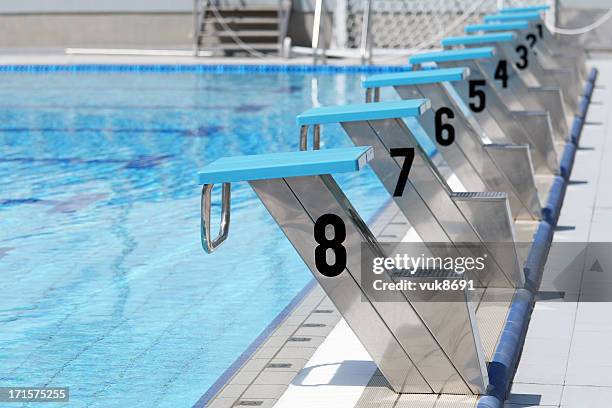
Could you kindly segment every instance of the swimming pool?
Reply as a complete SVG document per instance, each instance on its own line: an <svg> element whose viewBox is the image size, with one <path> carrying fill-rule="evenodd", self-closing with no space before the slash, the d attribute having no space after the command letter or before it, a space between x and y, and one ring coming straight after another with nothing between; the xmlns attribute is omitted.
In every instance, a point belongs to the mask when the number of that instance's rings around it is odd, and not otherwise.
<svg viewBox="0 0 612 408"><path fill-rule="evenodd" d="M195 170L221 156L297 150L299 135L294 116L310 106L364 101L360 73L294 73L128 72L94 69L83 72L0 72L0 366L0 386L70 386L70 407L187 407L192 406L311 279L311 275L246 182L232 187L232 223L229 240L213 255L205 255L199 244L199 190ZM369 169L357 175L347 174L337 178L365 219L373 215L388 194ZM352 145L340 127L326 126L322 133L323 148Z"/></svg>

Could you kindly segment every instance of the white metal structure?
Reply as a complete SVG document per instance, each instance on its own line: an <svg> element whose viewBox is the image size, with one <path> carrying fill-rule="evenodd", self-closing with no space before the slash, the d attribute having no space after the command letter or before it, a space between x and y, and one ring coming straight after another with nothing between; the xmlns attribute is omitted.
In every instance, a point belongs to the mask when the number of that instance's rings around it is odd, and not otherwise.
<svg viewBox="0 0 612 408"><path fill-rule="evenodd" d="M328 55L350 55L349 50L353 50L353 55L366 62L371 60L372 55L387 55L392 59L418 50L439 48L439 42L443 37L462 34L464 25L478 22L486 14L495 13L500 7L521 6L542 4L542 0L386 0L337 0L334 10L327 10L333 14L333 29L331 45ZM548 0L551 6L549 17L554 16L556 0ZM315 18L314 34L319 32L320 19ZM317 0L317 4L326 2Z"/></svg>

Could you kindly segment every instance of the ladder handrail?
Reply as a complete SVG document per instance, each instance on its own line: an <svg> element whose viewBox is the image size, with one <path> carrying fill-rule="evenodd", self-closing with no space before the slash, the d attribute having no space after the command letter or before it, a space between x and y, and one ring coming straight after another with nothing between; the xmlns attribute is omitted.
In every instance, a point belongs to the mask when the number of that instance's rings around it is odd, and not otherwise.
<svg viewBox="0 0 612 408"><path fill-rule="evenodd" d="M278 38L279 54L281 54L283 50L283 46L285 38L287 37L289 22L293 5L292 0L279 0L278 14L279 26L279 36Z"/></svg>
<svg viewBox="0 0 612 408"><path fill-rule="evenodd" d="M325 38L323 41L323 46L319 47L321 31L323 27L322 24L322 20L324 8L324 4L323 0L316 0L314 13L313 24L312 41L311 46L313 53L313 64L316 65L318 61L319 53L325 60Z"/></svg>
<svg viewBox="0 0 612 408"><path fill-rule="evenodd" d="M198 56L199 52L200 40L200 36L203 31L202 26L207 10L211 0L194 0L193 7L193 34L194 56Z"/></svg>

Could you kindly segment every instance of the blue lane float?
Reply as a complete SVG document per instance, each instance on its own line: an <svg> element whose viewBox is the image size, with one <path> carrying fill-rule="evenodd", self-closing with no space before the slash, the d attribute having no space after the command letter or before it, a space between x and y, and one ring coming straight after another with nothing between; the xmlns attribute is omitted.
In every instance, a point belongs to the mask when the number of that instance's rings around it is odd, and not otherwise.
<svg viewBox="0 0 612 408"><path fill-rule="evenodd" d="M580 118L585 119L588 112L589 100L589 98L585 95L584 95L581 100L579 106L579 113L578 113Z"/></svg>
<svg viewBox="0 0 612 408"><path fill-rule="evenodd" d="M561 177L565 180L569 180L574 161L575 156L577 148L576 144L569 142L565 146L560 162L560 171Z"/></svg>
<svg viewBox="0 0 612 408"><path fill-rule="evenodd" d="M489 383L489 395L498 399L505 399L508 386L512 378L519 359L520 353L522 349L523 339L527 331L529 318L534 302L534 296L530 291L523 289L519 289L515 294L508 316L494 355L488 367Z"/></svg>
<svg viewBox="0 0 612 408"><path fill-rule="evenodd" d="M572 125L570 137L570 141L577 146L578 146L580 137L584 123L584 119L577 117L575 117Z"/></svg>
<svg viewBox="0 0 612 408"><path fill-rule="evenodd" d="M544 221L541 221L535 234L534 239L524 267L525 279L525 288L534 294L537 293L541 282L544 268L554 233L554 229L551 225Z"/></svg>
<svg viewBox="0 0 612 408"><path fill-rule="evenodd" d="M594 88L598 72L594 67L589 74L581 102L581 110L573 123L569 141L565 147L561 161L561 176L557 176L551 188L547 204L543 210L543 218L538 227L524 267L525 279L525 288L517 292L510 307L510 311L501 337L492 360L488 367L488 372L490 385L486 395L480 397L477 404L477 408L503 408L512 384L512 380L518 364L527 331L530 318L535 302L535 296L538 292L543 276L543 272L557 222L559 217L577 149Z"/></svg>
<svg viewBox="0 0 612 408"><path fill-rule="evenodd" d="M568 180L560 176L556 176L549 193L547 202L545 206L542 210L542 218L550 225L554 227L556 226L564 199ZM568 143L566 147L573 145Z"/></svg>
<svg viewBox="0 0 612 408"><path fill-rule="evenodd" d="M594 84L598 75L598 71L597 68L593 67L590 72L589 75L588 80L589 82Z"/></svg>
<svg viewBox="0 0 612 408"><path fill-rule="evenodd" d="M491 362L488 367L489 387L486 394L479 398L477 408L503 408L505 400L511 387L511 383L519 361L533 308L537 291L532 288L539 286L543 269L548 253L552 239L552 227L547 223L542 221L535 236L528 258L525 270L527 281L526 285L531 289L520 289L515 293L503 331Z"/></svg>

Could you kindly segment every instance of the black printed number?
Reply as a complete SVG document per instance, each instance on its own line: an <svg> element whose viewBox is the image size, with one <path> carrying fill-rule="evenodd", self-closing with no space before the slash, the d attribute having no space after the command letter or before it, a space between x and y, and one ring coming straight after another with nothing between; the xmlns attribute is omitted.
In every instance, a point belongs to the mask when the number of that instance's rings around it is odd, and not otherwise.
<svg viewBox="0 0 612 408"><path fill-rule="evenodd" d="M500 60L497 65L494 75L494 79L501 81L502 86L503 88L507 88L508 84L508 80L507 61L505 60Z"/></svg>
<svg viewBox="0 0 612 408"><path fill-rule="evenodd" d="M538 24L537 27L539 38L543 38L543 28L542 24Z"/></svg>
<svg viewBox="0 0 612 408"><path fill-rule="evenodd" d="M438 143L443 146L447 146L453 143L455 136L455 130L453 126L449 123L444 123L442 118L452 119L455 117L454 113L451 109L446 107L442 107L436 111L435 116L435 138ZM444 133L446 133L446 137L444 137Z"/></svg>
<svg viewBox="0 0 612 408"><path fill-rule="evenodd" d="M391 148L390 153L391 157L404 157L404 161L401 169L397 184L393 194L394 197L398 197L402 196L405 188L406 183L408 179L409 173L413 163L415 155L415 148Z"/></svg>
<svg viewBox="0 0 612 408"><path fill-rule="evenodd" d="M520 61L516 63L516 67L521 70L527 69L528 65L528 50L526 46L524 45L520 45L516 47L516 51L519 55Z"/></svg>
<svg viewBox="0 0 612 408"><path fill-rule="evenodd" d="M338 216L334 214L324 214L318 218L314 225L314 235L315 241L319 244L315 249L315 263L316 267L321 274L327 277L335 277L341 274L346 267L347 259L347 254L346 249L342 244L346 238L346 228L342 219ZM334 264L330 265L327 262L327 250L333 250L335 259ZM326 229L329 224L333 227L334 235L332 239L326 238Z"/></svg>
<svg viewBox="0 0 612 408"><path fill-rule="evenodd" d="M469 80L469 97L477 99L478 103L470 102L469 105L470 108L473 112L478 113L484 111L486 107L486 95L483 89L478 89L478 87L486 86L486 80Z"/></svg>
<svg viewBox="0 0 612 408"><path fill-rule="evenodd" d="M529 33L525 38L529 43L529 47L532 48L534 47L537 42L537 38L535 34L531 33Z"/></svg>

